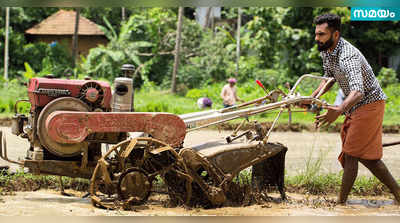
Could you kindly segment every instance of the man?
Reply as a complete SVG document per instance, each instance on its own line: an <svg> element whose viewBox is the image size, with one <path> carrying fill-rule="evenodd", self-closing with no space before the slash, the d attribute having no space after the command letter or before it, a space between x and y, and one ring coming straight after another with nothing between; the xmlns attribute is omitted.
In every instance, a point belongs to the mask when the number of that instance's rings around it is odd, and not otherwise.
<svg viewBox="0 0 400 223"><path fill-rule="evenodd" d="M234 105L235 105L236 101L240 101L245 102L237 96L236 89L236 85L235 87L236 81L236 79L234 78L229 78L228 80L228 84L224 85L221 92L221 97L223 100L223 104L224 108L230 107Z"/></svg>
<svg viewBox="0 0 400 223"><path fill-rule="evenodd" d="M334 78L343 91L345 98L343 102L339 105L326 107L327 111L325 114L315 117L318 127L331 124L342 114L347 115L341 129L342 151L338 158L344 170L341 188L337 203L345 204L349 193L353 185L357 175L358 169L358 161L368 168L377 178L389 188L394 195L397 202L400 203L400 188L381 159L382 157L382 125L384 110L386 96L382 90L370 66L361 52L340 36L340 29L341 23L339 15L327 14L316 17L314 21L316 26L315 31L315 38L323 61L323 65L325 76ZM326 82L322 81L319 87L313 92L311 96L315 97L320 91ZM332 87L333 83L323 92L323 94Z"/></svg>

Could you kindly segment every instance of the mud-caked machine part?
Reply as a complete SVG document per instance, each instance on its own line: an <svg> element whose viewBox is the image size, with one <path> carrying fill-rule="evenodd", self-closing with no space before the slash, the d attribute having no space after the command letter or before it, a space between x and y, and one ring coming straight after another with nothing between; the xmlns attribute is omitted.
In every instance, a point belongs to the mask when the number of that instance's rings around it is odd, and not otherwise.
<svg viewBox="0 0 400 223"><path fill-rule="evenodd" d="M285 164L285 159L286 153L288 149L282 145L283 149L277 154L260 162L253 165L252 168L252 185L254 190L261 191L265 191L273 187L277 187L279 192L282 200L286 200L285 185L284 186Z"/></svg>
<svg viewBox="0 0 400 223"><path fill-rule="evenodd" d="M172 170L176 172L178 176L184 178L189 182L187 190L189 193L188 197L190 198L191 184L192 179L189 175L185 174L187 171L186 167L178 153L170 146L154 138L142 137L125 140L114 146L100 159L93 173L90 184L90 191L92 203L96 206L111 209L121 208L128 209L133 205L139 205L146 201L150 193L152 184L157 175L164 177L166 173Z"/></svg>
<svg viewBox="0 0 400 223"><path fill-rule="evenodd" d="M207 208L218 207L222 206L228 201L233 201L233 197L237 197L235 193L238 185L234 185L233 180L239 173L242 170L253 165L257 165L254 167L256 176L263 171L267 171L261 174L264 178L257 178L261 188L265 188L269 185L277 185L283 199L285 199L284 184L284 167L285 155L287 148L281 144L273 143L263 144L260 142L248 144L243 143L229 144L207 143L193 148L200 149L199 152L190 148L185 148L180 150L179 154L183 159L188 171L187 173L193 179L192 186L192 194L191 198L188 202L184 203L186 197L185 190L185 185L186 181L174 175L172 171L167 173L165 179L170 197L174 204L185 204L189 206L199 206ZM263 165L257 166L258 163Z"/></svg>
<svg viewBox="0 0 400 223"><path fill-rule="evenodd" d="M119 198L126 201L127 205L134 204L141 204L147 200L150 194L152 186L152 180L149 179L149 175L145 170L138 168L134 167L126 170L121 174L118 180L117 190Z"/></svg>
<svg viewBox="0 0 400 223"><path fill-rule="evenodd" d="M253 165L253 181L257 183L259 188L265 188L270 185L277 186L283 199L285 199L284 184L284 161L287 148L280 144L267 143L235 144L208 147L202 154L190 148L179 149L179 153L167 144L153 138L140 137L123 141L112 148L98 162L91 179L90 192L92 196L92 203L96 206L111 209L121 208L128 209L134 205L144 204L150 193L153 181L158 175L162 178L167 188L171 203L176 205L197 206L208 208L223 206L229 199L229 195L234 194L233 179L242 170ZM230 158L242 154L236 165L226 165L226 160ZM249 153L244 160L244 153Z"/></svg>
<svg viewBox="0 0 400 223"><path fill-rule="evenodd" d="M192 149L188 148L184 148L179 151L179 155L181 156L186 167L186 174L190 176L193 180L190 187L192 188L190 197L185 188L188 187L187 183L189 183L186 179L175 175L174 170L168 172L165 177L165 184L167 185L172 204L177 205L183 204L189 206L216 207L221 206L226 201L226 197L224 189L221 186L224 176L223 172L216 167L213 163L211 163L204 157Z"/></svg>

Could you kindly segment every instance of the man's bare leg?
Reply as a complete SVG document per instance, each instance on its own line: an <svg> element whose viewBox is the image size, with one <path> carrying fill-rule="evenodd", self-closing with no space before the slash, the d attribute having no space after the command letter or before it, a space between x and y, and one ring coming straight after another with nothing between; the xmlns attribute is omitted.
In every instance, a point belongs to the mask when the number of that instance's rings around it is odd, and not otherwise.
<svg viewBox="0 0 400 223"><path fill-rule="evenodd" d="M360 159L360 162L370 170L374 175L376 177L385 185L388 187L395 197L396 200L399 205L400 203L400 188L396 181L382 160L368 160Z"/></svg>
<svg viewBox="0 0 400 223"><path fill-rule="evenodd" d="M347 200L347 198L351 190L357 176L358 170L358 158L350 156L351 155L344 154L344 172L342 178L341 190L339 195L338 202L340 204L345 204Z"/></svg>

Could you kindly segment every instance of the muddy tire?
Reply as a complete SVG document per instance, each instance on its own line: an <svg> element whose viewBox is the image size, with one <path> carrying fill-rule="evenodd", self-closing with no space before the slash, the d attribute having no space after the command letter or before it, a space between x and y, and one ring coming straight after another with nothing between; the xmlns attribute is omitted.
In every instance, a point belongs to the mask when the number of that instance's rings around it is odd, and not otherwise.
<svg viewBox="0 0 400 223"><path fill-rule="evenodd" d="M148 178L148 173L143 170L139 168L129 168L119 177L117 189L118 196L120 200L128 202L131 205L140 205L147 201L151 191L152 185L152 180Z"/></svg>

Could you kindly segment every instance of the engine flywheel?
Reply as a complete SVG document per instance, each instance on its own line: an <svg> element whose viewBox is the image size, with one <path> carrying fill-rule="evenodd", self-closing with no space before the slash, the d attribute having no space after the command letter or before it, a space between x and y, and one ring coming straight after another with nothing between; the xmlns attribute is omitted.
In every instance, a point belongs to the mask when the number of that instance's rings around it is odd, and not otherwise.
<svg viewBox="0 0 400 223"><path fill-rule="evenodd" d="M55 155L63 157L71 157L76 156L80 154L83 148L87 146L87 143L84 141L79 143L69 144L60 143L53 140L49 137L47 128L46 127L46 122L47 118L52 112L59 111L75 111L86 112L90 111L89 106L80 100L75 98L69 97L63 97L54 100L47 104L40 113L38 120L37 130L37 134L42 145L49 151Z"/></svg>

